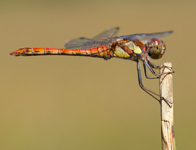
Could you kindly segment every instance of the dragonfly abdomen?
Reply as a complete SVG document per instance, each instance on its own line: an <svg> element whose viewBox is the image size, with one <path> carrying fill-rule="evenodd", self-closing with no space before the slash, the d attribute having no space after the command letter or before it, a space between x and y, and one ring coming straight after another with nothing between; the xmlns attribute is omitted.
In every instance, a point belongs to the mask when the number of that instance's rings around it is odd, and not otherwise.
<svg viewBox="0 0 196 150"><path fill-rule="evenodd" d="M85 56L96 57L100 57L106 59L112 58L113 54L107 47L102 46L100 47L89 49L66 49L48 48L21 48L11 53L9 54L11 55L20 56L24 56L41 55L76 55Z"/></svg>
<svg viewBox="0 0 196 150"><path fill-rule="evenodd" d="M60 54L61 49L49 48L21 48L11 53L10 54L10 55L21 56L25 56L40 55L49 55L51 54L56 55Z"/></svg>

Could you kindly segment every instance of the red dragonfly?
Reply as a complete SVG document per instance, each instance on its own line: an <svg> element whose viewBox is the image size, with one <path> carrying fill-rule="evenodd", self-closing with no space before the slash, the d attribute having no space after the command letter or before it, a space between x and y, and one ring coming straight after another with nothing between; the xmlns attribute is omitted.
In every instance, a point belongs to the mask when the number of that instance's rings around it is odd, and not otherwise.
<svg viewBox="0 0 196 150"><path fill-rule="evenodd" d="M136 34L116 37L119 30L118 26L115 28L110 28L98 35L91 39L85 38L83 37L68 41L65 45L65 49L49 48L21 48L9 54L11 55L18 56L25 56L48 55L67 55L84 56L97 57L102 58L106 60L110 59L114 57L135 61L137 63L137 67L139 86L146 92L154 98L160 102L162 100L166 101L167 103L171 103L163 97L147 88L143 86L142 80L141 71L139 62L142 61L146 78L151 79L155 79L159 78L163 74L173 73L172 71L166 73L158 74L152 69L169 68L163 65L157 66L152 63L149 57L153 59L158 59L162 57L166 49L166 45L158 38L170 35L173 31L162 32L146 34ZM146 70L146 66L154 76L153 77L149 77ZM156 98L157 95L160 99Z"/></svg>

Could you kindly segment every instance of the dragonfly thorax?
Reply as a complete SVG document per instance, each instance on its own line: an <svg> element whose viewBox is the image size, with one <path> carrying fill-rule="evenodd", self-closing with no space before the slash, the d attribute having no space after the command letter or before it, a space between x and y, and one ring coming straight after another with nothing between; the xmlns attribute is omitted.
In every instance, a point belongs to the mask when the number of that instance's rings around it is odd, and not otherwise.
<svg viewBox="0 0 196 150"><path fill-rule="evenodd" d="M156 38L152 38L147 44L147 48L149 53L149 56L153 59L158 59L162 57L165 52L166 48L166 45L163 43L164 42Z"/></svg>

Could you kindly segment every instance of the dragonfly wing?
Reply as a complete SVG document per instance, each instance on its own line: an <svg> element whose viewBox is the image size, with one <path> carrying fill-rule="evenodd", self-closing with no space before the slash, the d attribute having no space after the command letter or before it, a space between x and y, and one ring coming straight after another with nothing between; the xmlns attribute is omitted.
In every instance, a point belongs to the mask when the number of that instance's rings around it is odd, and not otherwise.
<svg viewBox="0 0 196 150"><path fill-rule="evenodd" d="M114 28L110 28L106 30L98 35L91 39L85 38L84 37L68 41L67 43L66 41L65 48L72 49L88 49L97 47L102 46L106 46L112 42L112 37L116 36L117 32L118 34L119 28L118 27Z"/></svg>
<svg viewBox="0 0 196 150"><path fill-rule="evenodd" d="M68 41L67 40L64 46L66 49L79 49L87 42L91 40L92 39L90 39L84 37L80 37L82 38L75 39Z"/></svg>
<svg viewBox="0 0 196 150"><path fill-rule="evenodd" d="M115 37L117 34L119 30L119 27L114 27L116 28L109 28L98 35L93 38L93 40L97 41L101 41L105 39L112 38L110 37Z"/></svg>
<svg viewBox="0 0 196 150"><path fill-rule="evenodd" d="M81 48L87 49L85 48L90 48L102 46L106 46L112 43L113 41L113 36L114 38L117 34L119 30L119 27L114 27L116 28L110 28L101 33L90 40L88 42L84 43L83 47Z"/></svg>
<svg viewBox="0 0 196 150"><path fill-rule="evenodd" d="M153 38L159 38L167 36L171 34L172 33L174 32L172 31L168 31L166 32L161 32L146 34L136 34L124 36L119 37L121 38L131 40L135 40L139 39L140 40L144 43L145 43L149 40Z"/></svg>

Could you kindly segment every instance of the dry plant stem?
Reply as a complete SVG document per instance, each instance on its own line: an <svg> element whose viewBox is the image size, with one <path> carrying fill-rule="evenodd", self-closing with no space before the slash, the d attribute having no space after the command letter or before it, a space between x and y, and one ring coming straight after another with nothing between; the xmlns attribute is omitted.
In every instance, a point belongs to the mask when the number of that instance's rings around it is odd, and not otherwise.
<svg viewBox="0 0 196 150"><path fill-rule="evenodd" d="M175 150L176 148L175 144L174 127L174 118L173 113L174 115L173 107L174 109L173 96L173 83L172 74L165 74L167 75L162 75L160 79L160 92L161 96L162 96L169 101L173 103L172 104L168 104L164 101L162 99L161 104L161 123L162 147L163 150ZM167 68L162 68L161 70L160 68L160 73L168 72L171 71ZM165 62L164 65L170 67L172 67L172 64L169 62Z"/></svg>

